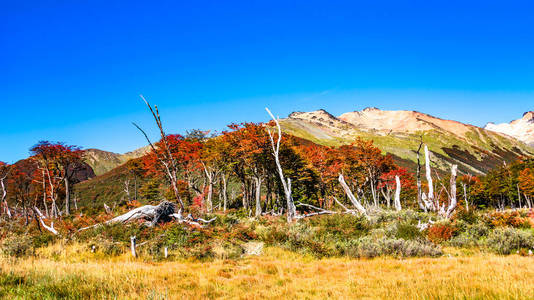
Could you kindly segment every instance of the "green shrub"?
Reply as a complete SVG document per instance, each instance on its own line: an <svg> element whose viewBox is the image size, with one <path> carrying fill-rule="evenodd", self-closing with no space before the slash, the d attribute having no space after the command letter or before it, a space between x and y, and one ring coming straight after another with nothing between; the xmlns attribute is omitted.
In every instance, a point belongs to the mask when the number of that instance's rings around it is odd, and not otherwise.
<svg viewBox="0 0 534 300"><path fill-rule="evenodd" d="M387 256L402 257L410 257L429 256L434 257L443 254L440 248L430 243L424 241L414 240L409 241L402 239L385 238L375 239L371 237L364 237L360 239L347 244L347 246L344 250L344 254L351 257L361 258L360 257L370 258L387 255Z"/></svg>
<svg viewBox="0 0 534 300"><path fill-rule="evenodd" d="M487 247L493 251L499 254L509 254L515 250L526 249L530 249L534 247L534 236L532 231L523 230L514 228L506 227L508 228L498 228L491 232L488 236L486 243Z"/></svg>
<svg viewBox="0 0 534 300"><path fill-rule="evenodd" d="M455 236L449 241L449 245L457 247L465 247L463 248L482 246L484 242L482 239L487 236L489 232L489 228L486 224L482 223L475 223L477 224L467 225L463 231L456 236Z"/></svg>
<svg viewBox="0 0 534 300"><path fill-rule="evenodd" d="M25 235L10 235L3 240L0 245L1 252L6 256L17 257L21 257L32 254L32 241L30 237Z"/></svg>
<svg viewBox="0 0 534 300"><path fill-rule="evenodd" d="M422 237L422 233L421 232L417 226L406 222L401 222L396 224L396 232L395 236L398 238L406 240L412 240L417 239Z"/></svg>
<svg viewBox="0 0 534 300"><path fill-rule="evenodd" d="M34 235L32 238L32 245L34 249L39 248L47 246L49 244L55 240L56 236L46 233L40 233L42 234Z"/></svg>

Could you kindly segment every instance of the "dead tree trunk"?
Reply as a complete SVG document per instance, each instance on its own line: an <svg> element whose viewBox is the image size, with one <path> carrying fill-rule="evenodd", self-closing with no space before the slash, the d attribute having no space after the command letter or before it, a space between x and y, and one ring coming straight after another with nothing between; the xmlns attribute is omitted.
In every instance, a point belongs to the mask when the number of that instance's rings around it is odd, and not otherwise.
<svg viewBox="0 0 534 300"><path fill-rule="evenodd" d="M285 194L286 198L287 210L287 221L290 222L293 220L296 215L296 210L291 193L291 181L289 177L286 182L281 165L279 158L280 142L281 144L282 134L280 124L268 108L266 110L276 124L278 132L278 138L276 144L275 144L273 135L268 127L267 128L272 146L273 154L280 178Z"/></svg>
<svg viewBox="0 0 534 300"><path fill-rule="evenodd" d="M65 175L64 181L65 185L65 214L68 215L70 214L70 182L68 176L69 175Z"/></svg>
<svg viewBox="0 0 534 300"><path fill-rule="evenodd" d="M450 203L446 213L446 217L449 218L451 217L457 205L457 198L456 194L457 190L456 185L457 169L457 165L453 165L451 168L450 190Z"/></svg>
<svg viewBox="0 0 534 300"><path fill-rule="evenodd" d="M430 161L430 153L428 149L427 145L424 146L425 156L425 165L426 177L428 185L428 192L426 195L426 197L422 197L422 199L425 203L425 205L428 209L435 210L436 210L436 207L434 201L434 197L433 184L431 172Z"/></svg>
<svg viewBox="0 0 534 300"><path fill-rule="evenodd" d="M136 236L132 236L130 237L131 241L131 246L130 244L132 256L135 258L137 257L136 246Z"/></svg>
<svg viewBox="0 0 534 300"><path fill-rule="evenodd" d="M463 183L462 185L464 194L464 197L466 205L466 211L469 212L469 205L467 193L467 184Z"/></svg>
<svg viewBox="0 0 534 300"><path fill-rule="evenodd" d="M223 173L222 175L221 173L222 187L223 207L223 212L226 212L227 206L228 195L227 192L227 179L226 177L227 175Z"/></svg>
<svg viewBox="0 0 534 300"><path fill-rule="evenodd" d="M39 210L37 207L34 207L34 211L36 218L38 218L40 222L41 226L50 232L55 235L59 235L59 232L54 228L54 224L52 221L50 226L48 226L44 223L44 219L46 218Z"/></svg>
<svg viewBox="0 0 534 300"><path fill-rule="evenodd" d="M398 175L396 176L395 177L396 183L396 187L394 200L395 208L398 212L399 211L402 209L400 201L401 185L400 179Z"/></svg>
<svg viewBox="0 0 534 300"><path fill-rule="evenodd" d="M261 204L261 189L263 178L260 176L256 177L255 178L255 189L256 187L255 196L255 217L257 217L261 216L262 211Z"/></svg>
<svg viewBox="0 0 534 300"><path fill-rule="evenodd" d="M7 190L5 186L4 182L7 177L7 173L6 175L0 178L0 187L2 191L1 198L1 202L4 207L5 213L7 214L8 218L11 218L12 216L11 211L7 202Z"/></svg>
<svg viewBox="0 0 534 300"><path fill-rule="evenodd" d="M347 184L346 183L342 174L340 174L338 178L338 180L340 183L345 192L345 193L351 202L358 211L359 212L365 215L366 215L366 209L362 206L360 202L354 195Z"/></svg>
<svg viewBox="0 0 534 300"><path fill-rule="evenodd" d="M162 151L158 152L157 150L150 140L147 135L137 124L133 123L134 126L140 130L147 140L158 160L163 166L165 171L166 176L170 183L174 193L179 205L179 209L178 214L181 215L185 208L184 204L181 198L178 186L178 180L179 168L175 159L171 152L167 139L167 136L164 131L162 123L157 106L152 107L146 99L141 95L140 96L148 107L153 117L160 132L162 147Z"/></svg>
<svg viewBox="0 0 534 300"><path fill-rule="evenodd" d="M417 167L416 171L417 183L417 202L420 208L426 212L427 210L426 206L423 202L422 199L422 192L421 173L420 152L423 145L422 137L421 135L421 139L417 153Z"/></svg>

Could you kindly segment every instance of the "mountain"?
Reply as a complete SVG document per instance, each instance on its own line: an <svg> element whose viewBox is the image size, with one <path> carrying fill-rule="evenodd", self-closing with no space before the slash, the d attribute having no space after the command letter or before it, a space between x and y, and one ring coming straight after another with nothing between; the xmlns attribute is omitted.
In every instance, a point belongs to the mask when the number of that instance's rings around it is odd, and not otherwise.
<svg viewBox="0 0 534 300"><path fill-rule="evenodd" d="M534 149L511 137L478 127L451 120L446 120L416 111L384 111L377 108L367 108L361 111L348 112L336 117L324 110L319 110L311 112L294 112L280 122L286 133L321 144L335 146L352 142L358 137L373 140L375 144L385 152L390 153L401 165L413 168L416 161L416 152L419 146L421 136L432 152L432 159L434 166L444 171L448 170L451 164L458 164L460 171L473 174L483 174L495 167L517 159L523 156L529 156L534 154Z"/></svg>
<svg viewBox="0 0 534 300"><path fill-rule="evenodd" d="M88 165L92 167L96 175L100 175L110 171L115 168L127 162L128 160L140 157L147 153L150 149L149 150L149 146L145 146L136 150L122 154L115 153L101 150L97 149L89 149L85 150L85 160Z"/></svg>
<svg viewBox="0 0 534 300"><path fill-rule="evenodd" d="M484 127L485 129L504 134L511 136L521 141L534 147L534 111L525 112L522 118L506 123L499 124L489 123Z"/></svg>

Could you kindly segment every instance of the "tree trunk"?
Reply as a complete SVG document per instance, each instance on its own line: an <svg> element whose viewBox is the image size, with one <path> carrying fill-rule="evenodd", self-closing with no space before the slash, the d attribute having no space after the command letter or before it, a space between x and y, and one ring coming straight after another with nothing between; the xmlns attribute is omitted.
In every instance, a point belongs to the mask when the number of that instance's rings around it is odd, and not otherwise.
<svg viewBox="0 0 534 300"><path fill-rule="evenodd" d="M466 205L466 211L469 212L469 205L467 195L467 186L465 183L461 186L463 186L464 193L464 197Z"/></svg>
<svg viewBox="0 0 534 300"><path fill-rule="evenodd" d="M366 211L364 207L362 206L360 202L354 195L347 184L346 183L342 174L340 174L338 178L338 182L339 181L347 196L356 209L361 213L365 215Z"/></svg>
<svg viewBox="0 0 534 300"><path fill-rule="evenodd" d="M224 175L223 173L221 177L222 179L222 188L223 206L223 212L226 212L227 206L228 195L227 194L227 181L225 173Z"/></svg>
<svg viewBox="0 0 534 300"><path fill-rule="evenodd" d="M282 134L280 125L278 121L270 111L267 107L266 110L269 114L276 124L278 132L278 138L275 146L274 138L269 129L268 130L273 152L273 154L277 168L284 191L286 197L287 211L287 219L288 223L292 221L296 215L296 208L293 201L291 187L291 181L288 177L286 182L279 158L280 142L281 144Z"/></svg>
<svg viewBox="0 0 534 300"><path fill-rule="evenodd" d="M4 206L5 213L7 214L10 219L12 216L9 206L6 199L7 195L7 191L5 187L4 180L6 178L0 178L0 186L2 189L2 197L1 201Z"/></svg>
<svg viewBox="0 0 534 300"><path fill-rule="evenodd" d="M402 209L401 205L400 200L401 184L399 176L397 176L399 175L395 176L396 183L396 187L394 200L395 208L398 212L399 211Z"/></svg>
<svg viewBox="0 0 534 300"><path fill-rule="evenodd" d="M421 149L423 144L421 136L421 141L418 149L416 153L417 153L417 167L416 171L417 183L417 202L420 208L426 212L427 210L426 205L424 205L422 198L422 192L421 173L420 152Z"/></svg>
<svg viewBox="0 0 534 300"><path fill-rule="evenodd" d="M255 217L257 217L261 216L262 211L261 204L261 192L262 178L260 177L256 177L255 180L256 184L255 201L256 199L255 208Z"/></svg>
<svg viewBox="0 0 534 300"><path fill-rule="evenodd" d="M457 165L453 165L451 169L450 190L450 202L448 210L447 208L446 217L450 218L455 209L457 205L457 195L456 197L457 190L456 185L457 169Z"/></svg>
<svg viewBox="0 0 534 300"><path fill-rule="evenodd" d="M429 208L433 210L437 209L434 202L434 198L433 183L431 174L430 159L430 153L428 149L427 145L424 146L425 155L425 159L426 163L425 162L426 177L428 184L428 191L426 199L427 203L424 204Z"/></svg>
<svg viewBox="0 0 534 300"><path fill-rule="evenodd" d="M65 214L68 215L70 214L70 184L69 180L67 176L66 175L64 179L65 185Z"/></svg>

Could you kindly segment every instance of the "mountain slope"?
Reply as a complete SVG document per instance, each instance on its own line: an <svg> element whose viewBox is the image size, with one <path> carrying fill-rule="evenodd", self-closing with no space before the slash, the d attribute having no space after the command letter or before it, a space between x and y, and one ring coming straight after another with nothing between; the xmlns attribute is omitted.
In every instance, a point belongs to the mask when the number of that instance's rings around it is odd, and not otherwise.
<svg viewBox="0 0 534 300"><path fill-rule="evenodd" d="M525 113L521 119L515 120L509 123L496 124L492 123L488 123L484 128L488 130L505 134L513 137L529 145L534 146L534 111L530 111Z"/></svg>
<svg viewBox="0 0 534 300"><path fill-rule="evenodd" d="M391 154L398 160L415 162L420 136L433 153L432 159L435 167L447 171L452 163L458 164L461 171L466 173L483 174L495 167L516 159L522 156L534 154L534 149L513 138L474 126L450 120L445 120L415 111L383 111L376 108L367 108L363 110L343 114L337 118L323 110L305 113L301 112L293 113L287 118L280 121L285 132L323 145L338 145L350 143L357 137L373 140L383 151Z"/></svg>
<svg viewBox="0 0 534 300"><path fill-rule="evenodd" d="M96 175L100 175L110 171L115 168L127 162L128 160L140 157L147 153L150 149L149 150L149 146L145 146L136 150L122 154L115 153L101 150L97 149L89 149L85 150L85 159L86 163L92 167Z"/></svg>

